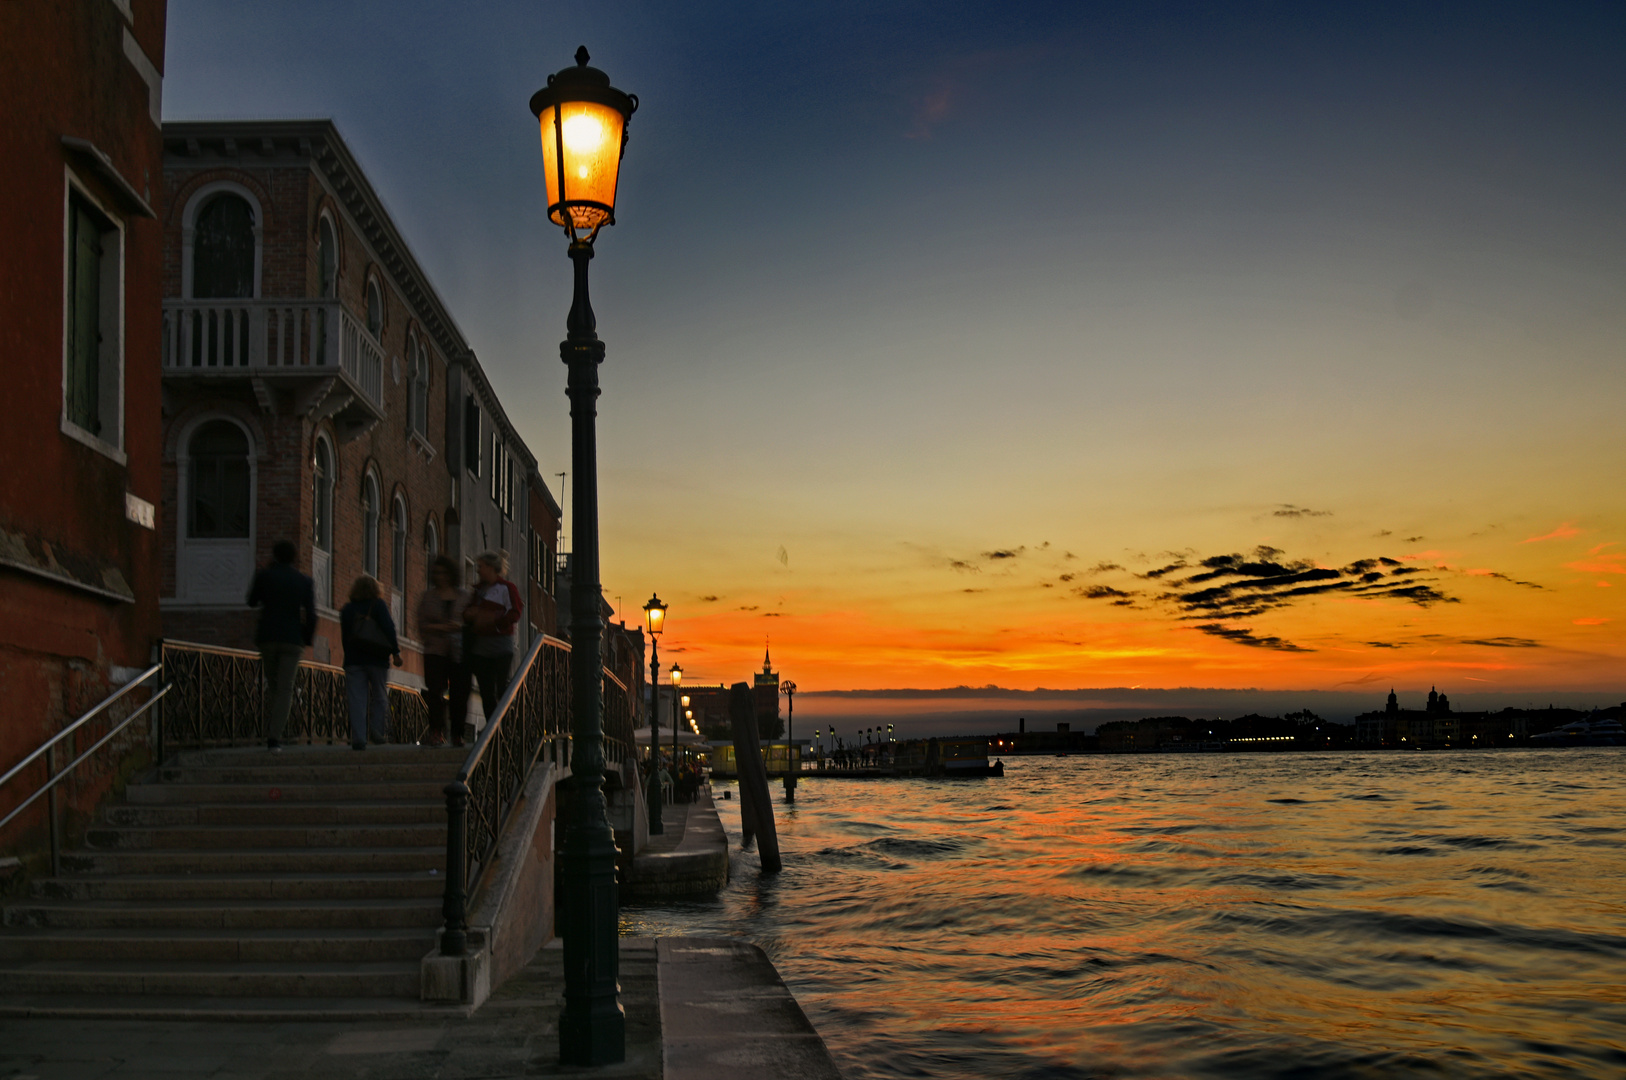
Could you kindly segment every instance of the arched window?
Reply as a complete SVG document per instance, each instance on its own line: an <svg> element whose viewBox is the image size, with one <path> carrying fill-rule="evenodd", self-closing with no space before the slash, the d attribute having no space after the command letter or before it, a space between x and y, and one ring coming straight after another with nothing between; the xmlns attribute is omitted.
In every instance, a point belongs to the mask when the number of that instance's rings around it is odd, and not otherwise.
<svg viewBox="0 0 1626 1080"><path fill-rule="evenodd" d="M249 537L251 493L249 442L241 428L227 420L213 420L200 425L187 444L189 461L187 527L189 538L233 539Z"/></svg>
<svg viewBox="0 0 1626 1080"><path fill-rule="evenodd" d="M318 287L318 297L326 299L336 297L337 273L337 245L332 222L324 215L319 221L317 251Z"/></svg>
<svg viewBox="0 0 1626 1080"><path fill-rule="evenodd" d="M227 192L212 196L197 213L194 227L192 289L195 298L248 298L253 296L256 250L254 211L247 201L238 195Z"/></svg>
<svg viewBox="0 0 1626 1080"><path fill-rule="evenodd" d="M363 571L376 579L379 573L379 537L380 493L377 478L368 472L363 485L363 534L362 543Z"/></svg>
<svg viewBox="0 0 1626 1080"><path fill-rule="evenodd" d="M332 521L333 513L332 498L334 478L332 452L326 439L319 437L316 441L313 474L313 540L316 547L329 553L332 549Z"/></svg>
<svg viewBox="0 0 1626 1080"><path fill-rule="evenodd" d="M398 496L393 500L392 515L393 532L392 539L392 582L397 596L405 593L407 579L407 509L403 499Z"/></svg>
<svg viewBox="0 0 1626 1080"><path fill-rule="evenodd" d="M429 584L433 585L434 564L440 553L438 530L434 520L431 516L426 522L425 537L425 559L426 577Z"/></svg>
<svg viewBox="0 0 1626 1080"><path fill-rule="evenodd" d="M414 335L408 342L409 370L409 396L408 419L410 429L427 441L427 423L430 369L429 354L421 339Z"/></svg>
<svg viewBox="0 0 1626 1080"><path fill-rule="evenodd" d="M366 303L366 309L367 329L376 341L381 341L383 310L381 290L376 279L370 279L367 286Z"/></svg>

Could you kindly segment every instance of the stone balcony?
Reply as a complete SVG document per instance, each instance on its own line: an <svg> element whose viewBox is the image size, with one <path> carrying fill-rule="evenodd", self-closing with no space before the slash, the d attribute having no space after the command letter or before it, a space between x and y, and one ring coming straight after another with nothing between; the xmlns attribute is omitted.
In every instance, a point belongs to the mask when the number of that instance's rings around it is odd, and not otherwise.
<svg viewBox="0 0 1626 1080"><path fill-rule="evenodd" d="M318 420L331 417L344 441L362 434L383 418L384 351L362 322L335 300L287 299L167 299L163 311L162 372L167 384L199 389L227 381L248 380L261 407L268 412L292 412Z"/></svg>

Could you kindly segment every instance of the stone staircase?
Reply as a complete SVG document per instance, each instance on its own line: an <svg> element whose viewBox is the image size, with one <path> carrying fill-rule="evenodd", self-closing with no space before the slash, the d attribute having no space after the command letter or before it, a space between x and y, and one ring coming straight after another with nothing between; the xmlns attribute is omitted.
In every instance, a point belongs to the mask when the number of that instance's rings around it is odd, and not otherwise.
<svg viewBox="0 0 1626 1080"><path fill-rule="evenodd" d="M307 1016L386 1016L445 1011L420 1003L420 961L433 948L441 917L446 832L443 790L467 751L376 745L361 753L342 747L288 747L275 755L262 747L210 750L184 755L157 776L127 786L123 802L105 806L81 849L62 854L63 876L32 882L30 897L5 905L0 933L0 1014Z"/></svg>

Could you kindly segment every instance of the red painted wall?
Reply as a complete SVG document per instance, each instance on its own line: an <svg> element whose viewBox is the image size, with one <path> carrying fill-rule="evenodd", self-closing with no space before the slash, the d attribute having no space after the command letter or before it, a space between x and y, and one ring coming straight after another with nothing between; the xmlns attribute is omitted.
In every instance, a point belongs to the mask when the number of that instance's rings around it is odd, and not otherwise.
<svg viewBox="0 0 1626 1080"><path fill-rule="evenodd" d="M159 348L161 225L139 215L86 159L63 148L64 135L91 141L149 205L162 202L160 131L149 109L149 85L128 53L138 50L161 73L166 12L163 0L137 1L132 23L108 0L79 0L68 3L0 3L0 187L0 232L6 253L0 261L0 350L6 376L7 417L0 429L0 560L63 568L72 576L104 583L122 578L134 601L111 600L0 564L0 772L5 770L107 693L121 668L146 667L159 632L156 533L126 520L125 493L159 502L160 413ZM69 170L123 225L123 463L62 433L66 175ZM0 854L38 844L41 814L32 812L0 835ZM69 788L69 807L84 813L105 791L110 777L86 773ZM19 790L0 790L0 814L16 805Z"/></svg>

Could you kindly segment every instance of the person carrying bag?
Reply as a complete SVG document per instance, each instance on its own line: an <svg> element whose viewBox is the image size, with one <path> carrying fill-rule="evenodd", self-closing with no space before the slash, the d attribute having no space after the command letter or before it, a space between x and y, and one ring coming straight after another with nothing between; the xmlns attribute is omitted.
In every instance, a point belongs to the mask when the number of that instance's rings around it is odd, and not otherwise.
<svg viewBox="0 0 1626 1080"><path fill-rule="evenodd" d="M507 579L507 552L488 551L478 557L476 568L479 579L473 601L465 612L464 661L479 687L484 715L489 721L508 683L516 648L516 630L523 607L518 587Z"/></svg>

